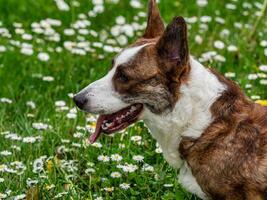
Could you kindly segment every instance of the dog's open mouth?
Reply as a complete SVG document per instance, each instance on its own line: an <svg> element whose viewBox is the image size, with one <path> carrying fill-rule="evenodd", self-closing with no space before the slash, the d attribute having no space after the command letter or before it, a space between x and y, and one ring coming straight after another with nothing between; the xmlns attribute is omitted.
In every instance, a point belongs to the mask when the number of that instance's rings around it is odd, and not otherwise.
<svg viewBox="0 0 267 200"><path fill-rule="evenodd" d="M97 121L96 128L95 132L90 136L90 143L93 144L98 139L101 134L101 133L110 134L120 131L126 128L130 125L136 122L138 119L143 110L143 105L141 104L134 104L115 113L107 115L100 115Z"/></svg>

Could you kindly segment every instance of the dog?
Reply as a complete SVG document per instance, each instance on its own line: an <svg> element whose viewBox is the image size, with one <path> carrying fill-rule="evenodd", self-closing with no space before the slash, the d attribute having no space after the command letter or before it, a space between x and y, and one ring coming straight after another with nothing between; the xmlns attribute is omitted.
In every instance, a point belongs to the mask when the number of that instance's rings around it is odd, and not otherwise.
<svg viewBox="0 0 267 200"><path fill-rule="evenodd" d="M237 84L211 69L206 68L192 57L189 52L186 21L181 17L175 17L169 25L165 27L155 0L149 0L147 27L143 36L120 53L112 60L112 68L105 77L91 84L74 96L74 102L83 111L100 115L97 121L96 129L90 138L90 142L94 143L102 133L109 134L117 132L142 119L150 130L152 135L157 141L162 149L164 157L170 165L179 170L179 182L185 189L203 199L230 200L260 200L267 199L267 108L254 103L246 97Z"/></svg>

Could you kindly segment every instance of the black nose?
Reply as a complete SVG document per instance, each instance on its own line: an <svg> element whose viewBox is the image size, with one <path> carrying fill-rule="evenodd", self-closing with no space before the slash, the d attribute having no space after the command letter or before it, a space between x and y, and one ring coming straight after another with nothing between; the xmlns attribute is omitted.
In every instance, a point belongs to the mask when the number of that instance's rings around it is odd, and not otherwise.
<svg viewBox="0 0 267 200"><path fill-rule="evenodd" d="M81 109L83 109L87 102L88 101L85 95L83 94L77 94L79 95L75 95L73 98L73 100L77 106Z"/></svg>

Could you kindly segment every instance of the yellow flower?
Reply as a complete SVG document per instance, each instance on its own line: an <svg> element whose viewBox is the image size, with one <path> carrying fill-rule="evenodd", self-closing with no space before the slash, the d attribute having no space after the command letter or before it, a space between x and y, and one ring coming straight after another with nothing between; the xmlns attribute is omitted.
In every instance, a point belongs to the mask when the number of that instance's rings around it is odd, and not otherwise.
<svg viewBox="0 0 267 200"><path fill-rule="evenodd" d="M46 167L48 172L52 172L53 170L54 165L59 166L61 161L59 161L61 160L56 157L58 156L55 156L53 160L51 159L47 161L47 163Z"/></svg>
<svg viewBox="0 0 267 200"><path fill-rule="evenodd" d="M50 190L56 186L53 184L49 185L46 185L45 188L46 190Z"/></svg>
<svg viewBox="0 0 267 200"><path fill-rule="evenodd" d="M258 100L255 102L263 106L267 106L267 100Z"/></svg>
<svg viewBox="0 0 267 200"><path fill-rule="evenodd" d="M53 165L54 165L52 160L48 160L47 162L47 166L45 167L47 167L47 171L51 173L53 170Z"/></svg>

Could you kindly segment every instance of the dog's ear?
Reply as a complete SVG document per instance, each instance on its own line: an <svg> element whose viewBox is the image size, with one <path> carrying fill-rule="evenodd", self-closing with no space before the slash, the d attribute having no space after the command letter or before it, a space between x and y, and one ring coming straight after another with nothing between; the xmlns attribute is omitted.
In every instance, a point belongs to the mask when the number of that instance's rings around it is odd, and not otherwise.
<svg viewBox="0 0 267 200"><path fill-rule="evenodd" d="M175 17L171 23L167 27L164 33L156 45L156 49L158 54L158 60L161 70L167 75L167 79L169 83L168 86L170 90L171 94L173 94L173 99L174 103L177 99L179 94L179 87L182 82L187 79L190 70L189 57L189 53L187 33L187 27L184 18L180 17Z"/></svg>
<svg viewBox="0 0 267 200"><path fill-rule="evenodd" d="M166 64L165 69L166 72L170 71L172 67L183 66L184 66L188 65L189 59L189 50L188 46L187 29L186 23L183 17L175 17L172 21L167 27L164 33L160 39L159 40L156 46L158 54L161 60Z"/></svg>
<svg viewBox="0 0 267 200"><path fill-rule="evenodd" d="M156 0L149 0L148 10L148 14L147 27L145 32L143 36L145 38L155 38L162 35L165 29L164 24L160 15L160 13L157 5Z"/></svg>

